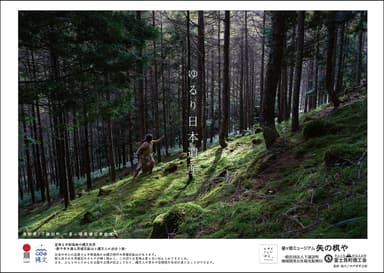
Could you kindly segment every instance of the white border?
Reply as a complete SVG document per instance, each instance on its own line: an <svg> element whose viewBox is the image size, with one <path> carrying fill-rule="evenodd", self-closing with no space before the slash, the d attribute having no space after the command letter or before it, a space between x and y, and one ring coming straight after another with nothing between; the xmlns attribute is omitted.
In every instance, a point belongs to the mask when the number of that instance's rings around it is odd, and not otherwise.
<svg viewBox="0 0 384 273"><path fill-rule="evenodd" d="M1 169L1 269L5 271L96 271L206 271L334 271L332 267L305 265L296 266L288 265L272 265L258 264L258 244L297 244L306 243L311 245L331 243L345 243L368 254L369 266L366 271L382 271L383 241L383 101L383 3L379 1L373 2L338 1L326 2L321 1L303 2L281 1L277 2L237 1L230 2L216 1L193 2L187 1L174 2L155 1L121 2L117 1L69 2L1 2ZM368 161L369 165L368 180L368 240L257 240L253 239L241 240L229 240L225 239L213 240L119 240L125 245L131 247L133 251L146 250L159 250L165 255L180 254L211 258L218 262L212 267L185 267L175 266L165 267L135 266L122 268L118 266L98 267L87 266L74 268L62 266L58 267L52 266L41 268L31 264L27 266L19 259L21 247L27 240L18 240L17 175L18 153L17 91L18 69L18 10L61 10L73 10L225 10L368 10L368 84L369 88L368 109ZM45 240L46 245L52 244L55 240ZM35 245L37 240L28 240Z"/></svg>

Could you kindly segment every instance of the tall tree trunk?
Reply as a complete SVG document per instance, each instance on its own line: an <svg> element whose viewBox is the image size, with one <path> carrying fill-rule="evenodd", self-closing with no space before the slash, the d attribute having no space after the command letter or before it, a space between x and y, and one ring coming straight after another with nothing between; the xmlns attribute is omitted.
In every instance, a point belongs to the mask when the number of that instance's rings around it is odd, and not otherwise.
<svg viewBox="0 0 384 273"><path fill-rule="evenodd" d="M116 181L115 156L114 146L113 129L113 122L110 116L107 121L107 139L109 164L110 172L110 177L112 182ZM110 102L110 92L107 92L107 101Z"/></svg>
<svg viewBox="0 0 384 273"><path fill-rule="evenodd" d="M42 132L40 116L38 101L36 101L36 113L35 110L35 106L32 102L31 109L32 107L33 127L33 131L35 139L39 140L40 144L38 145L34 145L33 151L35 155L34 158L36 178L37 184L40 190L42 203L46 200L45 191L47 188L47 179L46 174L45 157L44 153L41 157L39 147L44 152L44 143L42 139ZM34 80L37 80L36 69L36 65L33 50L31 50L32 74ZM37 126L40 126L38 130ZM42 160L44 156L44 161Z"/></svg>
<svg viewBox="0 0 384 273"><path fill-rule="evenodd" d="M169 156L168 147L168 140L167 125L166 98L165 87L164 68L164 60L163 41L163 30L162 23L161 21L160 32L160 40L161 46L160 44L161 52L161 76L162 96L162 105L163 123L164 143L166 156Z"/></svg>
<svg viewBox="0 0 384 273"><path fill-rule="evenodd" d="M204 11L198 11L198 79L197 102L197 136L196 147L205 151L206 147L202 147L202 142L205 135L205 104L205 57L204 34Z"/></svg>
<svg viewBox="0 0 384 273"><path fill-rule="evenodd" d="M32 204L34 204L36 201L34 187L34 182L32 172L30 154L29 149L30 151L30 146L27 139L27 129L25 117L23 117L23 122L22 120L23 125L24 137L24 147L26 158L27 175L29 191L30 191ZM23 112L25 111L23 108Z"/></svg>
<svg viewBox="0 0 384 273"><path fill-rule="evenodd" d="M240 79L239 98L239 129L241 134L243 132L245 128L245 124L244 117L246 113L245 114L244 107L244 99L243 95L244 91L244 61L243 48L241 44L240 47Z"/></svg>
<svg viewBox="0 0 384 273"><path fill-rule="evenodd" d="M56 144L57 150L58 166L61 192L64 199L64 204L66 210L69 205L69 199L70 201L68 182L67 177L67 173L65 157L65 124L63 114L60 110L57 113L57 117L55 117Z"/></svg>
<svg viewBox="0 0 384 273"><path fill-rule="evenodd" d="M363 32L360 28L358 36L358 47L357 52L356 69L356 75L355 84L356 86L360 85L361 79L362 59L363 41ZM362 22L363 15L364 14L360 13L361 20Z"/></svg>
<svg viewBox="0 0 384 273"><path fill-rule="evenodd" d="M304 27L305 11L299 11L297 18L298 22L297 23L297 40L296 47L295 70L294 83L293 94L292 117L292 131L297 131L299 127L299 103L300 89L302 69L303 50L304 44Z"/></svg>
<svg viewBox="0 0 384 273"><path fill-rule="evenodd" d="M319 27L316 27L316 31L315 38L316 42L315 43L315 60L314 83L314 101L313 103L315 108L317 107L318 103L318 93L319 95L318 87L318 83L319 65L319 49L320 43L319 38L320 40L320 34Z"/></svg>
<svg viewBox="0 0 384 273"><path fill-rule="evenodd" d="M187 61L183 60L184 64L183 68L184 69L183 74L184 83L185 83L184 89L182 92L182 110L181 108L182 114L182 142L183 152L186 153L188 152L188 118L189 102L188 104L189 90L190 86L189 85L189 80L188 73L190 68L189 65L188 60ZM189 32L189 11L187 11L186 24L187 39L185 49L185 57L184 59L189 59L190 52L189 43L189 37L190 33Z"/></svg>
<svg viewBox="0 0 384 273"><path fill-rule="evenodd" d="M39 146L43 144L43 143L38 144L40 145L34 145L33 148L34 165L35 169L35 174L38 188L40 191L41 197L41 201L44 202L46 201L45 192L45 185L44 180L42 176L42 169L40 159L40 153ZM37 120L35 109L35 105L31 103L32 115L33 135L36 140L40 139L39 138L37 131L37 124L36 120Z"/></svg>
<svg viewBox="0 0 384 273"><path fill-rule="evenodd" d="M249 64L248 60L249 56L248 51L248 16L247 11L244 11L244 38L245 42L244 49L244 88L245 86L244 93L246 98L247 98L245 106L246 106L246 118L245 125L246 129L250 128L252 125L252 116L253 112L252 105L252 95L250 91L249 78L249 71L248 64Z"/></svg>
<svg viewBox="0 0 384 273"><path fill-rule="evenodd" d="M84 141L83 152L84 164L83 164L85 168L84 169L86 175L86 179L87 189L89 192L92 188L91 169L90 163L89 146L90 146L89 143L87 115L85 107L83 109L84 127ZM98 167L101 169L101 166Z"/></svg>
<svg viewBox="0 0 384 273"><path fill-rule="evenodd" d="M138 86L138 120L139 137L141 141L144 138L145 132L147 128L145 127L146 123L145 113L144 94L144 76L143 65L141 61L140 60L137 64L137 68ZM138 54L140 59L144 58L143 57L143 48L139 46L138 50ZM141 20L141 11L136 11L136 18L137 20Z"/></svg>
<svg viewBox="0 0 384 273"><path fill-rule="evenodd" d="M211 111L210 116L211 120L210 129L210 142L212 145L214 134L214 128L215 120L214 107L215 103L214 102L214 63L214 53L212 49L211 51L211 91L210 95Z"/></svg>
<svg viewBox="0 0 384 273"><path fill-rule="evenodd" d="M218 99L219 102L218 105L218 125L220 129L221 121L222 101L221 79L221 53L220 55L221 49L221 24L220 11L218 11L218 25L217 40L218 56L217 60L218 60Z"/></svg>
<svg viewBox="0 0 384 273"><path fill-rule="evenodd" d="M287 62L285 57L282 62L280 80L280 84L279 95L280 93L279 108L278 121L281 122L288 119L287 116ZM286 54L286 41L287 37L286 33L284 33L283 46L283 56L287 55Z"/></svg>
<svg viewBox="0 0 384 273"><path fill-rule="evenodd" d="M128 137L129 149L130 167L133 168L134 164L134 154L133 147L132 132L131 134L132 128L131 113L128 113L128 118L127 116L128 124Z"/></svg>
<svg viewBox="0 0 384 273"><path fill-rule="evenodd" d="M334 52L336 32L336 29L334 21L335 12L331 12L328 16L327 32L328 36L327 41L327 50L326 73L326 87L329 97L333 103L334 107L338 107L340 103L340 102L334 90Z"/></svg>
<svg viewBox="0 0 384 273"><path fill-rule="evenodd" d="M275 117L274 111L277 85L279 81L280 72L283 55L283 46L286 20L284 12L274 11L272 12L272 28L271 45L265 80L265 88L263 98L263 103L261 115L261 126L263 129L263 134L267 150L271 147L279 135L275 128L274 115Z"/></svg>
<svg viewBox="0 0 384 273"><path fill-rule="evenodd" d="M260 67L261 65L260 72L260 101L259 112L260 118L261 116L262 109L263 103L264 85L264 68L265 50L265 11L263 11L263 24L262 31L263 31L262 38L262 43L261 47L262 49ZM261 118L259 119L261 122Z"/></svg>
<svg viewBox="0 0 384 273"><path fill-rule="evenodd" d="M225 16L224 23L225 27L224 30L224 67L223 76L224 80L223 93L222 119L219 136L219 142L222 148L224 148L228 145L226 141L228 137L229 118L230 104L230 85L229 68L229 64L230 58L229 60L230 26L230 11L225 11Z"/></svg>
<svg viewBox="0 0 384 273"><path fill-rule="evenodd" d="M287 106L288 104L287 111L287 115L288 117L291 115L292 105L292 97L293 89L294 81L293 83L294 73L294 69L295 65L296 64L292 63L290 65L289 78L289 82L288 99ZM294 26L293 31L291 42L292 48L296 43L296 26L295 28Z"/></svg>
<svg viewBox="0 0 384 273"><path fill-rule="evenodd" d="M338 95L342 93L343 85L343 68L344 44L344 27L345 23L342 23L339 29L338 42L338 46L339 52L337 62L336 82L335 89L336 94L338 94Z"/></svg>
<svg viewBox="0 0 384 273"><path fill-rule="evenodd" d="M160 123L158 105L159 101L158 96L158 77L157 56L157 50L156 41L154 38L153 42L153 46L154 66L154 107L156 135L156 137L160 137ZM161 145L157 143L156 147L157 155L157 159L159 163L161 160ZM154 27L156 26L155 21L155 11L152 11L153 28Z"/></svg>
<svg viewBox="0 0 384 273"><path fill-rule="evenodd" d="M66 172L67 178L68 188L70 199L71 200L75 199L75 191L73 179L73 175L72 168L70 151L70 143L69 134L67 126L65 126L64 131L64 140L65 158ZM64 121L66 125L69 124L67 116L64 116Z"/></svg>
<svg viewBox="0 0 384 273"><path fill-rule="evenodd" d="M73 113L73 121L72 119L74 129L73 132L74 147L75 163L74 165L75 169L74 175L76 175L77 179L80 179L80 166L79 147L79 139L78 126L77 119L76 117L77 113Z"/></svg>
<svg viewBox="0 0 384 273"><path fill-rule="evenodd" d="M41 150L41 155L42 177L44 186L46 190L46 197L49 205L51 204L51 200L49 186L46 157L45 152L44 144L45 142L43 137L42 122L41 124L40 109L38 101L36 104L36 109L37 117L39 132L39 140L41 144L40 146Z"/></svg>
<svg viewBox="0 0 384 273"><path fill-rule="evenodd" d="M281 103L282 111L282 117L284 121L289 120L288 108L287 93L287 64L285 64L282 66L281 77L281 85L282 99Z"/></svg>

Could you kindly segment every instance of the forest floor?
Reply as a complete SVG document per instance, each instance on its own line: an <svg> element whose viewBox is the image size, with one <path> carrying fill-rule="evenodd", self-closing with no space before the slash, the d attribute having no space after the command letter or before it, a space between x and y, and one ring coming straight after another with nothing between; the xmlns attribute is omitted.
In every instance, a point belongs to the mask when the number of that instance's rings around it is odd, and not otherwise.
<svg viewBox="0 0 384 273"><path fill-rule="evenodd" d="M19 220L19 236L26 232L59 232L61 237L65 234L83 232L107 232L118 238L367 238L367 100L363 94L351 94L336 110L329 104L301 116L301 128L297 133L290 133L290 122L278 124L278 130L281 136L270 151L266 150L261 132L255 134L254 130L243 136L230 137L227 149L214 145L194 158L192 162L196 169L193 180L189 181L186 169L185 154L179 154L171 160L157 164L151 175L141 175L134 180L131 175L121 177L118 182L108 184L107 177L98 181L94 189L88 192L78 188L80 197L73 200L68 210L63 210L62 202L58 201L51 206L41 205L24 211Z"/></svg>

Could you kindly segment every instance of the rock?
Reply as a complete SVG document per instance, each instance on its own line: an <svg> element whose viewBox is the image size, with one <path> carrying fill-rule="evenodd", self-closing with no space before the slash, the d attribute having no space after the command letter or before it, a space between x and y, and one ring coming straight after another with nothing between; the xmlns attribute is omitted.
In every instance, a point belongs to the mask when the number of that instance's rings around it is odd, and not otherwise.
<svg viewBox="0 0 384 273"><path fill-rule="evenodd" d="M88 211L87 211L82 218L80 222L81 225L84 225L90 223L94 221L94 216Z"/></svg>
<svg viewBox="0 0 384 273"><path fill-rule="evenodd" d="M252 142L253 145L256 146L261 144L262 143L264 142L260 139L253 139Z"/></svg>
<svg viewBox="0 0 384 273"><path fill-rule="evenodd" d="M100 188L99 191L98 196L105 196L110 194L111 192L111 190L107 190L107 189Z"/></svg>
<svg viewBox="0 0 384 273"><path fill-rule="evenodd" d="M255 134L262 133L263 132L262 128L259 127L255 129Z"/></svg>
<svg viewBox="0 0 384 273"><path fill-rule="evenodd" d="M193 236L200 230L192 228L193 223L194 223L196 218L205 211L198 205L189 201L188 203L183 203L177 204L173 206L166 212L159 215L155 218L153 222L153 226L150 238L175 238L178 233L187 233L191 236ZM182 229L186 228L187 230Z"/></svg>
<svg viewBox="0 0 384 273"><path fill-rule="evenodd" d="M178 167L176 164L172 163L170 164L165 168L163 173L164 175L168 175L168 174L176 172Z"/></svg>

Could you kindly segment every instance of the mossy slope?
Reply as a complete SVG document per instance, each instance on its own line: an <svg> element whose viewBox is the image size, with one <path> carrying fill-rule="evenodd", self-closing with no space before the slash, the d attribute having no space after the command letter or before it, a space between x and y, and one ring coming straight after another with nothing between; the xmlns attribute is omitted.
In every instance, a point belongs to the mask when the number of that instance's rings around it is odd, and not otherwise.
<svg viewBox="0 0 384 273"><path fill-rule="evenodd" d="M158 164L153 173L134 180L130 176L102 187L108 193L99 197L99 188L86 192L72 202L66 211L59 202L49 208L41 207L20 217L19 234L28 231L44 231L65 233L72 232L113 232L115 237L124 238L324 238L365 238L367 234L367 170L366 159L367 137L367 118L366 99L361 99L353 103L346 104L331 112L330 107L308 113L301 117L303 130L295 134L288 132L289 124L280 124L279 129L281 137L270 152L265 149L260 132L231 138L228 147L223 150L215 144L192 160L196 170L193 180L189 181L186 171L186 160L181 156L168 162ZM163 172L172 164L173 172Z"/></svg>

